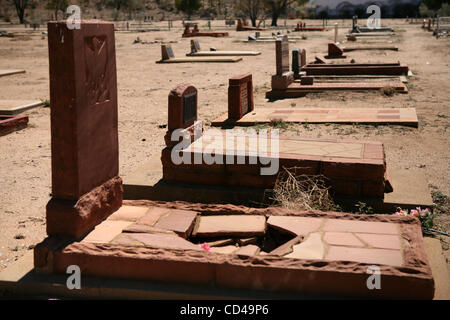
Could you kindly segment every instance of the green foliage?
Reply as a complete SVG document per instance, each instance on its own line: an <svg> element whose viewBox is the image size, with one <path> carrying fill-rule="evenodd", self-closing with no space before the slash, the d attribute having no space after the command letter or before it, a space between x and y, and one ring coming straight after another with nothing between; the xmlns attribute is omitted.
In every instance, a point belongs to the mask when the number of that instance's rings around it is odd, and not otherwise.
<svg viewBox="0 0 450 320"><path fill-rule="evenodd" d="M358 208L358 213L361 214L373 214L373 208L367 205L366 203L362 202L359 201L358 204L354 205Z"/></svg>
<svg viewBox="0 0 450 320"><path fill-rule="evenodd" d="M187 14L189 20L192 13L201 8L201 4L200 0L175 0L175 6L178 11L181 11Z"/></svg>
<svg viewBox="0 0 450 320"><path fill-rule="evenodd" d="M423 0L423 2L422 3L426 5L429 8L433 10L437 10L441 8L443 5L444 4L448 4L450 1L448 0Z"/></svg>
<svg viewBox="0 0 450 320"><path fill-rule="evenodd" d="M450 16L450 4L446 3L444 3L441 8L440 8L438 12L439 16L443 17L447 17Z"/></svg>

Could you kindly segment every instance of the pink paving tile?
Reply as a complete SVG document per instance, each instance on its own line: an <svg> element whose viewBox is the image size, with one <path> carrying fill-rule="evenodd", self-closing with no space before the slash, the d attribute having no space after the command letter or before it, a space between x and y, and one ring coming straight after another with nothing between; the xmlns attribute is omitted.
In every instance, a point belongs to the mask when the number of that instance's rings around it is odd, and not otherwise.
<svg viewBox="0 0 450 320"><path fill-rule="evenodd" d="M146 246L156 248L176 249L191 250L203 250L199 246L192 243L176 235L164 234L159 233L157 234L133 233L121 234L126 235L128 238L139 242Z"/></svg>
<svg viewBox="0 0 450 320"><path fill-rule="evenodd" d="M360 247L364 247L364 244L356 237L351 233L341 232L327 232L324 236L324 240L330 245L347 246Z"/></svg>
<svg viewBox="0 0 450 320"><path fill-rule="evenodd" d="M187 239L190 235L194 227L197 215L197 212L184 210L180 210L172 209L169 214L161 217L155 225L155 227L159 228L173 231L183 238Z"/></svg>
<svg viewBox="0 0 450 320"><path fill-rule="evenodd" d="M300 217L288 216L270 216L267 222L268 226L270 226L276 229L281 230L294 235L300 235L304 236L310 233L318 230L321 225L323 220L319 218Z"/></svg>
<svg viewBox="0 0 450 320"><path fill-rule="evenodd" d="M260 249L258 246L250 244L251 245L247 245L240 248L236 251L233 253L235 254L243 256L251 256L258 255L259 251L260 253Z"/></svg>
<svg viewBox="0 0 450 320"><path fill-rule="evenodd" d="M159 218L169 213L171 209L167 208L157 207L153 207L148 210L148 211L145 216L138 220L138 223L141 224L152 226L157 222Z"/></svg>
<svg viewBox="0 0 450 320"><path fill-rule="evenodd" d="M249 215L218 215L216 216L201 216L194 232L194 236L201 237L238 236L261 236L265 234L266 224L265 216Z"/></svg>
<svg viewBox="0 0 450 320"><path fill-rule="evenodd" d="M332 219L328 219L323 227L323 231L328 232L353 232L366 233L387 234L398 235L398 229L397 225L393 223L381 222L372 222L360 221L348 220Z"/></svg>
<svg viewBox="0 0 450 320"><path fill-rule="evenodd" d="M113 220L132 221L136 221L140 218L145 215L145 213L150 209L147 207L131 206L127 206L125 205L108 217L108 220Z"/></svg>
<svg viewBox="0 0 450 320"><path fill-rule="evenodd" d="M356 236L358 236L361 240L365 242L370 246L374 248L393 249L401 249L400 241L400 237L397 235L383 235L375 234L357 233Z"/></svg>
<svg viewBox="0 0 450 320"><path fill-rule="evenodd" d="M129 221L111 220L107 220L96 226L94 230L89 233L81 242L100 243L107 243L111 241L115 237L122 232L122 230L134 222Z"/></svg>
<svg viewBox="0 0 450 320"><path fill-rule="evenodd" d="M362 248L345 247L337 246L331 246L324 260L339 261L352 261L371 264L381 265L402 266L403 262L401 251L399 250L376 249Z"/></svg>

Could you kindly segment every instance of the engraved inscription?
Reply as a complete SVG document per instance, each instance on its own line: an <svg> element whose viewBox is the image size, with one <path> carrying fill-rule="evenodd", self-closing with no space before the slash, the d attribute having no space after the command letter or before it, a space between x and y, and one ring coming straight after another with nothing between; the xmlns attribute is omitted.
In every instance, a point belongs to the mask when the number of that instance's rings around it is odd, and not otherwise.
<svg viewBox="0 0 450 320"><path fill-rule="evenodd" d="M110 100L110 93L108 85L108 52L106 36L96 36L92 37L86 37L84 42L85 44L85 70L86 80L85 85L88 105L95 105Z"/></svg>
<svg viewBox="0 0 450 320"><path fill-rule="evenodd" d="M197 110L197 96L196 92L192 92L194 93L186 94L184 97L184 102L183 119L183 123L185 124L193 120L196 120Z"/></svg>
<svg viewBox="0 0 450 320"><path fill-rule="evenodd" d="M240 86L240 90L241 106L242 114L246 114L248 111L248 85L249 84L245 83Z"/></svg>

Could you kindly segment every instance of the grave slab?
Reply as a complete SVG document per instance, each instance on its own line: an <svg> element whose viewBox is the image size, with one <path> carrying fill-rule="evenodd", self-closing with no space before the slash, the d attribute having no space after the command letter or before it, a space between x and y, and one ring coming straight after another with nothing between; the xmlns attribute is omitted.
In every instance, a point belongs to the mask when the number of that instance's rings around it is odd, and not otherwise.
<svg viewBox="0 0 450 320"><path fill-rule="evenodd" d="M27 110L43 105L43 101L27 100L0 100L0 114L5 115L15 115Z"/></svg>
<svg viewBox="0 0 450 320"><path fill-rule="evenodd" d="M25 73L25 70L19 69L0 69L0 77L5 76L16 74Z"/></svg>
<svg viewBox="0 0 450 320"><path fill-rule="evenodd" d="M162 59L155 62L158 63L232 63L241 61L243 57L231 57L227 58L213 57L202 57L180 58L176 58L171 47L170 46L162 45L161 47L162 55Z"/></svg>
<svg viewBox="0 0 450 320"><path fill-rule="evenodd" d="M181 210L176 210L172 209L167 215L160 217L158 221L154 227L168 230L173 231L181 237L187 239L190 235L193 229L196 220L197 214L196 212Z"/></svg>
<svg viewBox="0 0 450 320"><path fill-rule="evenodd" d="M8 115L1 115L0 113L0 136L8 134L12 132L17 131L23 129L27 127L29 121L28 116Z"/></svg>
<svg viewBox="0 0 450 320"><path fill-rule="evenodd" d="M394 108L390 109L382 108L347 108L343 109L331 108L296 108L286 109L264 108L258 108L244 115L240 118L236 120L231 120L227 114L223 114L210 123L214 126L221 126L229 124L240 126L252 126L256 124L269 123L273 120L281 119L285 122L302 123L343 123L386 124L404 125L418 127L418 120L415 108Z"/></svg>
<svg viewBox="0 0 450 320"><path fill-rule="evenodd" d="M214 51L202 51L198 42L198 41L191 40L191 52L186 54L186 56L254 56L259 55L262 53L258 51L226 51L222 50Z"/></svg>
<svg viewBox="0 0 450 320"><path fill-rule="evenodd" d="M296 257L279 257L272 255L253 256L208 252L178 236L157 234L132 233L122 233L109 242L100 244L74 241L62 243L52 237L35 247L35 272L50 274L66 274L67 265L77 264L85 276L116 278L183 284L213 286L217 288L233 288L275 291L287 291L296 293L333 295L344 297L432 299L435 291L434 280L425 250L419 220L413 217L374 215L360 216L342 213L305 212L273 208L252 208L186 203L165 203L159 202L158 206L186 210L202 211L202 217L214 217L211 213L233 211L237 215L263 218L288 214L292 217L318 219L324 222L318 230L312 231L305 236L307 240L294 247L293 254L303 248L303 253ZM363 230L372 229L372 233L381 237L385 235L397 237L401 243L400 249L384 249L374 248L369 245L354 247L350 246L332 245L326 250L326 243L321 239L327 225L336 225L335 220L339 222L339 231L349 233L359 233ZM379 267L384 280L380 290L369 290L366 285L368 266L375 265ZM125 204L153 207L153 202L137 201ZM393 228L372 228L380 224L393 225ZM109 268L103 268L107 263Z"/></svg>
<svg viewBox="0 0 450 320"><path fill-rule="evenodd" d="M240 236L261 236L265 234L266 226L266 220L264 216L229 215L220 215L216 216L203 216L199 217L198 223L195 227L193 233L193 237L217 237L226 236L224 237L233 236L233 237Z"/></svg>

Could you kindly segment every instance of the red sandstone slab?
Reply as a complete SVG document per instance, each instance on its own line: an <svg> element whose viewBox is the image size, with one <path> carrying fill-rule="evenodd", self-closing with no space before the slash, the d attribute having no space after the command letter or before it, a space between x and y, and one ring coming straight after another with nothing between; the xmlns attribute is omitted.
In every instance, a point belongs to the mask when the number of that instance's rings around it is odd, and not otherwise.
<svg viewBox="0 0 450 320"><path fill-rule="evenodd" d="M226 113L211 122L211 125L216 126L232 123L239 126L251 126L262 123L269 123L274 120L281 119L285 122L302 123L353 123L376 124L396 124L418 126L418 120L415 108L398 108L394 109L376 108L363 108L327 109L308 108L294 109L278 109L260 108L246 114L237 120L230 120Z"/></svg>
<svg viewBox="0 0 450 320"><path fill-rule="evenodd" d="M404 65L386 64L309 64L301 68L301 71L305 71L307 75L408 75L408 66Z"/></svg>
<svg viewBox="0 0 450 320"><path fill-rule="evenodd" d="M0 136L5 135L14 131L16 131L24 128L27 127L28 121L28 116L6 115L0 115Z"/></svg>
<svg viewBox="0 0 450 320"><path fill-rule="evenodd" d="M286 232L293 235L300 236L304 236L310 233L318 230L323 222L321 219L313 218L302 217L288 216L271 216L267 221L267 225L278 230Z"/></svg>
<svg viewBox="0 0 450 320"><path fill-rule="evenodd" d="M399 235L398 225L393 223L381 222L354 221L350 220L339 220L335 219L333 220L329 220L325 222L323 229L326 232L352 232L363 233L382 234Z"/></svg>
<svg viewBox="0 0 450 320"><path fill-rule="evenodd" d="M173 231L183 238L187 239L190 235L194 227L197 215L197 212L181 210L172 209L168 214L160 218L155 225L156 228L159 228Z"/></svg>
<svg viewBox="0 0 450 320"><path fill-rule="evenodd" d="M364 243L359 240L355 235L351 233L341 232L326 232L324 235L324 240L327 244L331 245L346 246L359 247L363 247Z"/></svg>
<svg viewBox="0 0 450 320"><path fill-rule="evenodd" d="M201 251L202 249L198 246L176 235L167 234L161 233L148 234L144 233L122 233L111 241L112 244L124 245L128 246L134 243L138 243L142 246L154 248L176 249L189 250L194 250Z"/></svg>
<svg viewBox="0 0 450 320"><path fill-rule="evenodd" d="M149 209L148 207L128 206L124 205L119 208L119 210L118 210L108 217L108 220L113 220L130 221L134 222L138 220L140 218L144 216Z"/></svg>
<svg viewBox="0 0 450 320"><path fill-rule="evenodd" d="M171 235L137 234L121 234L110 243L61 243L58 238L49 238L35 247L35 267L38 271L65 274L68 265L78 265L84 275L115 278L142 279L180 283L202 284L211 286L266 290L292 291L305 293L330 294L341 296L391 298L411 298L432 299L434 290L434 282L424 249L420 223L417 218L379 215L356 216L356 214L288 211L280 208L249 208L224 205L214 205L178 203L166 203L165 206L182 210L201 211L209 217L216 212L232 212L242 215L279 216L287 213L296 217L324 220L325 224L316 232L308 236L312 241L297 245L297 256L289 258L271 255L255 256L208 252L193 244L179 237ZM361 222L367 223L395 225L402 243L398 250L372 248L368 243L363 247L332 245L327 249L321 242L324 227L331 221L347 221L345 232L361 229ZM382 285L380 290L369 290L366 285L368 277L367 269L369 265L376 265L380 268ZM151 201L129 202L141 205L151 204ZM308 255L313 258L300 258ZM168 245L173 249L165 249ZM324 251L325 257L320 259ZM357 227L351 227L353 222Z"/></svg>
<svg viewBox="0 0 450 320"><path fill-rule="evenodd" d="M242 256L253 256L257 255L260 251L260 249L258 246L250 244L239 248L238 250L234 252L234 254Z"/></svg>
<svg viewBox="0 0 450 320"><path fill-rule="evenodd" d="M144 216L137 221L138 223L143 225L154 226L155 224L159 219L161 217L170 213L171 210L167 208L155 207L151 207Z"/></svg>
<svg viewBox="0 0 450 320"><path fill-rule="evenodd" d="M373 249L365 248L355 248L345 247L331 246L328 251L325 260L341 261L353 261L362 263L373 264L380 264L392 266L402 266L403 264L402 255L400 250Z"/></svg>
<svg viewBox="0 0 450 320"><path fill-rule="evenodd" d="M193 236L198 237L208 237L231 236L262 236L265 234L266 224L266 220L264 216L229 215L220 215L218 216L201 216L193 232Z"/></svg>
<svg viewBox="0 0 450 320"><path fill-rule="evenodd" d="M392 249L401 250L400 239L398 235L386 235L359 233L355 233L356 236L373 248Z"/></svg>

